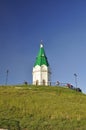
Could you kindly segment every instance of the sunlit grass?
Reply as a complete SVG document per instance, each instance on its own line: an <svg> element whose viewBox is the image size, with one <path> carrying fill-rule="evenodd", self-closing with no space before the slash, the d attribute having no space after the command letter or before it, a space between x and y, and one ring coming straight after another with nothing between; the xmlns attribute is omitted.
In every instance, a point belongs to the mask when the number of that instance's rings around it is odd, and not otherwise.
<svg viewBox="0 0 86 130"><path fill-rule="evenodd" d="M58 130L85 130L86 128L85 119L86 121L86 95L64 87L60 87L40 86L20 85L22 86L4 86L0 87L0 120L5 119L13 120L18 121L20 126L22 130Z"/></svg>

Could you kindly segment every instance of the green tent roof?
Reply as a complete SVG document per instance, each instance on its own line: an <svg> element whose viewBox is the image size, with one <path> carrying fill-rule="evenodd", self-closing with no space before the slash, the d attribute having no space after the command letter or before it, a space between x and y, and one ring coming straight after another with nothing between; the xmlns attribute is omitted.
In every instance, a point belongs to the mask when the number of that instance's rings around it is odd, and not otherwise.
<svg viewBox="0 0 86 130"><path fill-rule="evenodd" d="M42 44L41 43L39 52L36 58L36 60L34 66L35 67L37 65L42 66L40 65L44 65L49 66L49 65L45 52Z"/></svg>

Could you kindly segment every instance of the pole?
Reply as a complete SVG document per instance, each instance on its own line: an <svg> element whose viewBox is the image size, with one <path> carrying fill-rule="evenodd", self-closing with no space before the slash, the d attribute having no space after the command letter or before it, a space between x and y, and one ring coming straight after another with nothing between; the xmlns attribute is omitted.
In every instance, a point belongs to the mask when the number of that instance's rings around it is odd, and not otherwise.
<svg viewBox="0 0 86 130"><path fill-rule="evenodd" d="M75 83L77 89L77 74L76 73L74 74L75 78Z"/></svg>
<svg viewBox="0 0 86 130"><path fill-rule="evenodd" d="M6 86L8 81L8 76L9 70L7 70L6 73L6 84L5 82Z"/></svg>

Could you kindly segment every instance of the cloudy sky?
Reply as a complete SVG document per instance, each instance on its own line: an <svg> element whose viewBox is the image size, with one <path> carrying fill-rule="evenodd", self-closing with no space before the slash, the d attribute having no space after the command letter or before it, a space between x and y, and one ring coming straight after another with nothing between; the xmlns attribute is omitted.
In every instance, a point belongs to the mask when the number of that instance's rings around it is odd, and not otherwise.
<svg viewBox="0 0 86 130"><path fill-rule="evenodd" d="M40 45L40 41L43 40L44 47L52 72L52 82L56 82L57 80L63 83L70 83L75 86L75 80L74 73L78 74L77 75L77 85L82 89L85 94L86 92L86 38L86 0L0 0L0 84L5 84L6 80L6 71L9 70L8 77L8 84L21 84L25 81L32 83L32 70L35 60L36 57L38 53Z"/></svg>

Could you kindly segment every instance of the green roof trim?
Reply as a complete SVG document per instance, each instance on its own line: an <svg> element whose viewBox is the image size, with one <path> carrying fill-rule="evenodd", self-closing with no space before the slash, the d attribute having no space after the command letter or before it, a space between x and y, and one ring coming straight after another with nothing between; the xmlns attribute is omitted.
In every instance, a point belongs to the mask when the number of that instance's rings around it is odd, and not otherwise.
<svg viewBox="0 0 86 130"><path fill-rule="evenodd" d="M45 52L42 44L41 43L39 52L36 58L36 60L34 66L35 67L37 65L42 66L40 65L44 65L49 66L49 65Z"/></svg>

